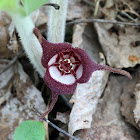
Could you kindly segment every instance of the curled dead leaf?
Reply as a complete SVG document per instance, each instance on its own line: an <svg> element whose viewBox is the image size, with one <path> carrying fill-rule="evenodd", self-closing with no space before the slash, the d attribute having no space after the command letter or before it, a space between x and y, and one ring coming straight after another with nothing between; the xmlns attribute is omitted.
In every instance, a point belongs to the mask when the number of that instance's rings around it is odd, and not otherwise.
<svg viewBox="0 0 140 140"><path fill-rule="evenodd" d="M80 84L78 85L75 93L72 97L70 101L70 103L74 103L70 116L69 125L69 132L72 136L74 132L80 129L84 129L92 127L91 126L92 120L92 116L95 112L97 106L98 100L100 97L105 87L108 77L108 72L101 71L97 71L93 73L88 83L84 84ZM97 38L97 36L94 32L94 30L93 26L89 24L90 25L84 26L86 25L76 25L74 29L73 42L74 46L78 46L85 49L88 53L91 58L95 60L93 61L100 61L104 58L102 53L102 57L100 60L99 54L100 46L95 38Z"/></svg>

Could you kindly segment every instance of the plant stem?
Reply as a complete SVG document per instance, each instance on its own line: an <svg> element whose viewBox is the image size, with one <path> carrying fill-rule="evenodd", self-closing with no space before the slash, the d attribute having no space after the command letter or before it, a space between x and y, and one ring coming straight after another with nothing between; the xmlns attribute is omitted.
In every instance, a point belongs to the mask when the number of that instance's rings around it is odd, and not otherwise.
<svg viewBox="0 0 140 140"><path fill-rule="evenodd" d="M55 8L50 7L49 15L48 28L48 34L47 32L48 39L47 37L48 41L49 41L53 43L57 43L64 42L65 32L65 28L66 18L67 12L68 0L51 0L51 3L55 3L59 5L60 7L60 9L58 10L53 9Z"/></svg>
<svg viewBox="0 0 140 140"><path fill-rule="evenodd" d="M14 14L14 15L12 14L11 16L17 30L21 40L21 42L28 57L36 70L37 70L41 77L43 77L45 73L45 69L43 67L41 63L42 52L42 48L38 40L33 33L33 30L35 26L34 25L31 18L29 17L31 16L28 16L24 17L18 14Z"/></svg>

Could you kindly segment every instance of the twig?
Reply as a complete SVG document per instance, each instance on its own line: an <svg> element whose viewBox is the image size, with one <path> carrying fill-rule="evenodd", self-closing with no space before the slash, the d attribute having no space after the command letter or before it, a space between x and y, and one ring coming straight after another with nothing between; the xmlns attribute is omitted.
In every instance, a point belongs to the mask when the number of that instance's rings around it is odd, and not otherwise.
<svg viewBox="0 0 140 140"><path fill-rule="evenodd" d="M78 19L71 22L69 22L68 21L67 26L69 25L81 23L90 23L97 22L102 23L115 24L119 24L131 26L140 26L140 24L138 23L131 23L123 22L115 21L100 19Z"/></svg>
<svg viewBox="0 0 140 140"><path fill-rule="evenodd" d="M79 140L79 139L71 135L57 126L44 117L43 120L47 122L48 124L56 129L60 132L73 139L74 140ZM41 113L34 107L32 107L32 110L35 112L40 116L41 116Z"/></svg>
<svg viewBox="0 0 140 140"><path fill-rule="evenodd" d="M95 18L98 12L99 8L100 0L97 0L96 3L94 13L93 15L94 17Z"/></svg>
<svg viewBox="0 0 140 140"><path fill-rule="evenodd" d="M120 11L121 14L125 16L129 19L136 23L137 23L135 19L125 12L124 11Z"/></svg>
<svg viewBox="0 0 140 140"><path fill-rule="evenodd" d="M22 55L24 51L23 50L19 52L9 63L4 69L0 71L0 75L1 74L7 70L10 66L16 62L18 58Z"/></svg>

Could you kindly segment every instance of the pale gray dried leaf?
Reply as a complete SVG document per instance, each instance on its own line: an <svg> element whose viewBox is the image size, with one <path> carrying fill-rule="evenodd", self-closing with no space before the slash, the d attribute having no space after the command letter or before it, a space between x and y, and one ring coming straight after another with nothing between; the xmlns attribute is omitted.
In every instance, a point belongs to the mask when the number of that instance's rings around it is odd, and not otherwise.
<svg viewBox="0 0 140 140"><path fill-rule="evenodd" d="M80 0L70 0L68 5L67 20L72 20L80 18L85 18L85 15L87 18L88 14L89 7L87 7L87 6L80 3L82 1Z"/></svg>
<svg viewBox="0 0 140 140"><path fill-rule="evenodd" d="M139 125L140 128L140 83L136 83L138 84L136 85L134 94L135 94L136 103L134 111L134 115L136 123Z"/></svg>
<svg viewBox="0 0 140 140"><path fill-rule="evenodd" d="M120 96L122 91L122 87L123 87L122 83L124 79L128 79L125 77L121 76L115 77L117 76L110 76L110 79L104 93L102 98L99 101L98 106L95 113L93 117L92 126L91 128L83 131L81 129L79 133L76 134L76 136L82 140L125 140L139 140L140 138L140 134L131 126L126 123L121 115L120 110L121 105L120 102Z"/></svg>
<svg viewBox="0 0 140 140"><path fill-rule="evenodd" d="M0 55L3 55L4 55L8 49L7 50L8 36L7 31L6 27L5 27L2 25L0 25ZM3 53L4 53L4 54L3 54Z"/></svg>
<svg viewBox="0 0 140 140"><path fill-rule="evenodd" d="M99 62L103 61L101 57L100 59L99 53L103 51L102 50L100 44L99 44L97 35L95 30L92 24L86 24L88 25L82 24L78 25L78 24L74 26L73 40L72 40L73 42L72 43L74 47L77 47L85 49L88 54L93 61L95 62Z"/></svg>
<svg viewBox="0 0 140 140"><path fill-rule="evenodd" d="M73 133L77 130L81 129L90 128L92 120L92 116L94 113L96 109L98 101L105 87L108 77L108 72L101 71L97 71L93 73L90 79L87 83L78 85L75 93L70 101L72 103L74 103L70 116L69 127L69 133L73 135ZM97 40L97 35L93 32L95 31L92 25L93 24L90 24L86 26L78 25L76 25L74 29L75 29L73 37L73 43L75 46L79 46L80 48L84 48L92 59L94 59L96 62L99 61L99 54L100 46ZM76 32L79 31L79 33Z"/></svg>
<svg viewBox="0 0 140 140"><path fill-rule="evenodd" d="M10 38L12 38L13 35L15 30L15 26L13 22L11 22L8 28Z"/></svg>
<svg viewBox="0 0 140 140"><path fill-rule="evenodd" d="M94 23L101 45L106 57L107 57L107 63L111 66L119 68L123 68L134 67L135 65L140 63L140 51L139 53L140 46L139 41L140 35L139 28L130 26L125 26L120 24L118 25L114 25L107 23ZM99 5L101 9L100 11L100 15L97 17L100 18L104 17L104 19L108 19L114 21L118 20L124 22L137 22L138 24L139 15L134 11L138 11L135 9L139 9L139 4L137 0L133 2L129 0L125 1L119 0L106 0L104 6Z"/></svg>
<svg viewBox="0 0 140 140"><path fill-rule="evenodd" d="M14 67L10 67L10 68L0 75L0 90L6 87L7 85L10 81L11 80L12 80L13 75ZM0 71L4 69L10 61L5 59L1 60L0 61Z"/></svg>
<svg viewBox="0 0 140 140"><path fill-rule="evenodd" d="M81 24L83 25L78 24L74 26L74 33L72 39L72 45L75 47L80 47L83 42L83 38L82 38L85 28L86 24Z"/></svg>
<svg viewBox="0 0 140 140"><path fill-rule="evenodd" d="M13 22L11 22L8 29L9 35L9 39L10 37L9 43L7 45L8 49L13 51L14 53L17 52L18 52L19 44L18 46L17 38L15 32L15 27Z"/></svg>
<svg viewBox="0 0 140 140"><path fill-rule="evenodd" d="M45 104L40 92L32 83L28 76L27 75L23 70L21 65L19 63L15 63L17 64L13 65L6 71L0 75L0 79L3 80L3 79L8 77L7 71L8 72L9 70L10 72L14 77L15 78L11 81L10 82L12 83L12 87L10 90L10 95L8 99L6 100L6 104L0 107L0 121L2 124L7 123L10 129L10 133L5 137L8 139L12 138L15 128L23 121L29 119L34 119L38 120L38 115L31 111L29 107L31 106L29 105L35 105L35 107L39 109L42 112L46 111L45 110ZM0 132L1 130L3 128L0 128ZM2 79L2 75L4 75L3 77ZM7 75L5 75L6 73Z"/></svg>
<svg viewBox="0 0 140 140"><path fill-rule="evenodd" d="M103 71L97 71L93 73L90 79L87 83L83 84L79 84L77 87L73 101L70 102L73 103L74 103L70 116L69 128L69 132L72 136L74 132L80 129L84 129L89 128L91 127L92 117L93 114L95 113L98 101L104 89L107 82L108 77L108 73Z"/></svg>
<svg viewBox="0 0 140 140"><path fill-rule="evenodd" d="M0 25L1 25L5 26L10 24L11 20L11 19L6 12L2 11L0 11Z"/></svg>
<svg viewBox="0 0 140 140"><path fill-rule="evenodd" d="M11 68L10 68L6 71L0 75L0 105L6 101L9 97L11 93L10 89L11 91L11 84L12 86L11 82L13 78L13 72L14 70L12 66ZM5 60L0 60L0 71L6 67L6 65L11 61Z"/></svg>
<svg viewBox="0 0 140 140"><path fill-rule="evenodd" d="M115 8L115 3L117 3L113 0L106 0L105 3L104 7L102 8L100 8L102 9L98 11L103 13L101 14L104 14L106 19L113 20L114 20L116 16L118 11L116 11L113 7L112 9L113 5ZM100 16L101 16L101 15L100 14Z"/></svg>
<svg viewBox="0 0 140 140"><path fill-rule="evenodd" d="M60 113L62 112L57 112L56 119L54 120L58 120L65 124L67 124L69 122L69 118L70 112L68 111L69 112Z"/></svg>
<svg viewBox="0 0 140 140"><path fill-rule="evenodd" d="M38 9L33 12L32 13L30 16L34 24L35 24L40 14L40 10Z"/></svg>
<svg viewBox="0 0 140 140"><path fill-rule="evenodd" d="M14 56L14 53L11 53L11 51L8 46L9 46L9 39L11 39L11 35L10 37L11 34L9 34L9 30L8 29L11 23L11 19L10 18L6 12L0 12L0 58L10 58ZM16 44L17 42L12 41ZM16 48L14 45L12 46L15 48Z"/></svg>
<svg viewBox="0 0 140 140"><path fill-rule="evenodd" d="M137 100L135 101L134 91L137 84L138 84L139 80L138 72L139 68L137 69L136 67L134 74L132 74L133 79L129 80L127 78L123 78L122 83L121 81L122 87L122 93L120 97L121 107L121 114L125 117L125 121L128 122L135 127L140 130L140 128L136 122L134 116L134 111L133 113L136 103Z"/></svg>
<svg viewBox="0 0 140 140"><path fill-rule="evenodd" d="M31 14L31 17L36 27L38 27L47 23L48 19L47 14L46 15L44 10L48 10L47 7L42 7L44 8L40 7L42 8L38 9Z"/></svg>
<svg viewBox="0 0 140 140"><path fill-rule="evenodd" d="M112 0L107 0L104 7L108 9L110 9L113 5L114 7L114 1Z"/></svg>
<svg viewBox="0 0 140 140"><path fill-rule="evenodd" d="M102 48L104 51L105 55L107 58L107 63L111 66L115 67L120 68L134 67L136 64L140 64L140 45L137 46L137 44L138 43L135 43L140 41L140 33L138 30L138 28L133 27L129 27L122 29L125 31L118 30L120 29L116 27L118 26L111 26L111 27L107 24L103 24L95 23L95 26L98 34L99 40L102 46ZM118 34L116 33L117 32L118 32ZM116 30L116 32L115 31Z"/></svg>

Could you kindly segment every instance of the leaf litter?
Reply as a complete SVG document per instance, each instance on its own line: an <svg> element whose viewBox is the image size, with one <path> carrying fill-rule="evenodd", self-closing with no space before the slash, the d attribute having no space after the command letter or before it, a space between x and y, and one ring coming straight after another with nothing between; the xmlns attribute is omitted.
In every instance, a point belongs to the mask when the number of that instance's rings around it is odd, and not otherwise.
<svg viewBox="0 0 140 140"><path fill-rule="evenodd" d="M10 68L0 75L1 83L1 91L5 92L4 93L0 99L4 96L5 96L5 101L6 103L1 105L0 110L0 121L2 126L6 125L6 126L10 128L10 133L4 138L6 139L10 139L13 137L13 133L16 127L23 121L29 119L33 119L37 120L38 118L39 117L30 110L30 105L34 105L39 109L42 111L45 111L45 108L46 106L41 95L41 93L32 83L28 76L23 70L21 65L17 62L16 64L11 66ZM10 86L8 85L12 85L8 88L6 88L6 86ZM2 128L2 127L0 128L1 130Z"/></svg>
<svg viewBox="0 0 140 140"><path fill-rule="evenodd" d="M103 139L120 139L135 140L140 139L139 132L125 122L128 122L138 129L139 129L139 122L140 118L139 113L139 83L136 79L133 84L136 90L126 90L127 86L122 87L121 82L123 80L126 86L128 81L115 75L108 78L108 74L102 71L94 73L88 84L83 85L79 85L76 92L71 99L71 103L74 103L69 122L69 132L84 140ZM119 68L125 68L134 67L140 62L139 45L139 29L134 27L98 23L90 24L83 23L81 24L74 25L73 32L74 30L73 39L73 46L84 48L95 62L102 62L102 60L99 56L99 53L102 52L107 63L111 66ZM44 112L46 106L41 96L41 92L37 90L23 70L20 64L18 63L11 66L8 70L3 73L4 74L2 78L0 78L0 105L1 103L0 112L0 131L5 133L0 133L0 137L7 140L9 138L13 135L14 128L18 126L21 121L31 118L34 119L38 119L37 114L32 114L27 105L27 104L32 103L36 106L42 105L42 110L38 109L42 112ZM108 0L106 1L99 1L99 5L97 12L94 16L98 18L123 21L124 22L139 22L139 14L137 1L133 2L129 0L125 2L121 0L117 1ZM90 18L90 13L94 12L93 6L88 4L83 0L82 1L78 0L76 1L72 0L69 4L69 12L67 18L68 21L72 21L75 19L86 18ZM11 22L5 13L1 13L0 20L0 25L5 31L6 43L4 45L4 51L0 52L0 58L9 58L13 57L12 53L7 51L8 37L9 37L8 28ZM33 15L35 24L43 30L41 31L46 31L46 26L44 26L47 21L47 17L46 14L47 8L43 7ZM63 115L65 123L68 123L69 112ZM137 73L135 69L131 68L130 71ZM95 7L96 7L95 1L90 1ZM4 68L5 64L0 64L0 68ZM131 95L136 95L135 97L130 99ZM98 81L94 78L98 76ZM8 64L7 59L4 63ZM76 131L83 128L84 130ZM125 115L125 119L121 117Z"/></svg>
<svg viewBox="0 0 140 140"><path fill-rule="evenodd" d="M84 129L89 128L91 127L92 117L96 109L98 101L105 87L108 77L108 72L101 71L97 71L93 73L89 81L85 84L80 84L78 85L75 93L70 101L70 103L74 103L70 116L69 125L69 133L73 135L74 132L80 129ZM93 49L97 46L95 45L99 45L97 41L91 41L97 37L97 36L92 33L93 28L91 25L83 26L76 25L75 28L76 31L82 31L80 32L74 32L73 39L73 43L75 46L79 46L82 48L86 49L86 50L94 61L100 61L98 60L99 56L99 49ZM104 64L104 59L103 62ZM80 37L79 35L80 33Z"/></svg>

